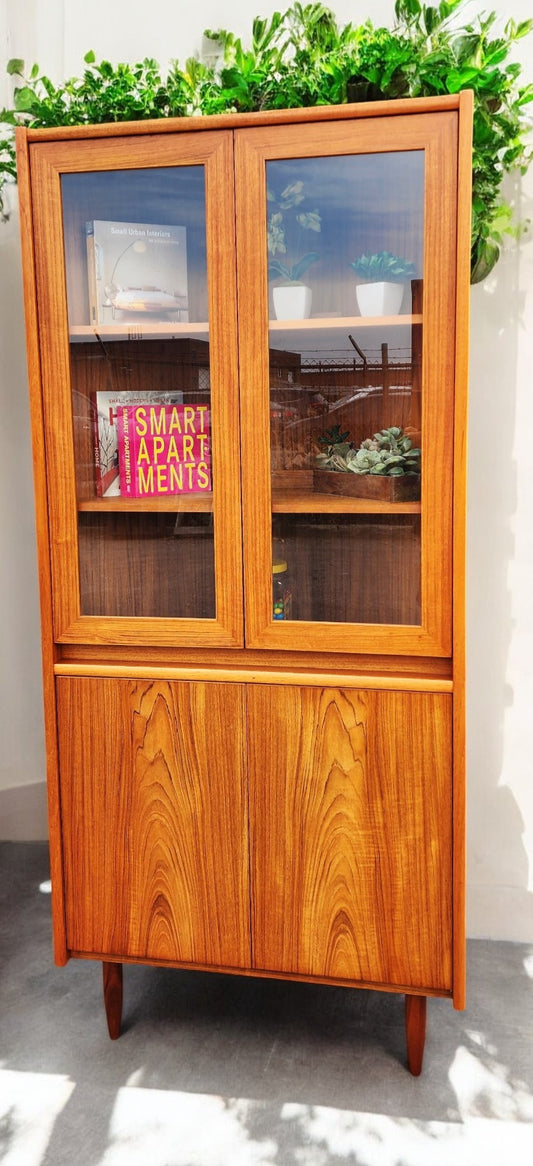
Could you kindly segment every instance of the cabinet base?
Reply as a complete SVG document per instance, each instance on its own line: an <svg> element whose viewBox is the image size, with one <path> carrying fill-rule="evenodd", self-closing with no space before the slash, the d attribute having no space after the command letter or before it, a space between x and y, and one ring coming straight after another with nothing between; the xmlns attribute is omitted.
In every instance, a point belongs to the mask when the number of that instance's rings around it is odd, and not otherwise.
<svg viewBox="0 0 533 1166"><path fill-rule="evenodd" d="M405 994L405 1025L408 1069L413 1076L419 1076L422 1069L425 1041L426 1027L427 997ZM102 961L104 1002L109 1035L112 1040L117 1040L121 1033L123 994L123 967L121 963Z"/></svg>

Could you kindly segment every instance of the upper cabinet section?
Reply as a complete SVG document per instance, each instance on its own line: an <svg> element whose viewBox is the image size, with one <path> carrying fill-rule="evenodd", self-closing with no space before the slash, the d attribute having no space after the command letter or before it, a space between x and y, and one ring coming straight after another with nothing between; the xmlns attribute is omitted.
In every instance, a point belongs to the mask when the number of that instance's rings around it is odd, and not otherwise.
<svg viewBox="0 0 533 1166"><path fill-rule="evenodd" d="M42 391L55 640L65 643L133 644L450 656L458 264L466 281L470 185L458 182L461 97L437 102L387 103L369 110L315 110L204 119L184 123L57 132L56 140L28 133L33 225L34 273L39 322L39 367L31 370Z"/></svg>

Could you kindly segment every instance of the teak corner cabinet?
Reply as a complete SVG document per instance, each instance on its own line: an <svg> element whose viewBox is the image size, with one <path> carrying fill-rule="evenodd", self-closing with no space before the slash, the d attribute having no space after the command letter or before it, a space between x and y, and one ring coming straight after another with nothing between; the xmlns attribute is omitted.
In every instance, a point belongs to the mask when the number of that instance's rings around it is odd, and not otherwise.
<svg viewBox="0 0 533 1166"><path fill-rule="evenodd" d="M466 93L446 98L118 125L17 132L42 610L55 957L101 960L110 1036L120 1035L123 963L136 962L360 987L405 994L408 1066L415 1075L422 1067L427 996L444 996L464 1007L464 489L472 101ZM367 307L353 263L369 256L382 286L392 257L402 260L403 282L381 306ZM331 468L341 442L351 458L366 458L373 474ZM394 443L410 441L409 474Z"/></svg>

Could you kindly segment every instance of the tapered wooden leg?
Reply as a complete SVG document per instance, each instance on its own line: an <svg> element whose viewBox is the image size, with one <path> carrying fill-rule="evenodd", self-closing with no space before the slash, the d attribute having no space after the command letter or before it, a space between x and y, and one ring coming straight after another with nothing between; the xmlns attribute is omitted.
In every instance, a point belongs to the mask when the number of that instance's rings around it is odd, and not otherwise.
<svg viewBox="0 0 533 1166"><path fill-rule="evenodd" d="M412 1075L417 1076L421 1074L425 1041L427 1000L426 996L405 995L405 1021L408 1068Z"/></svg>
<svg viewBox="0 0 533 1166"><path fill-rule="evenodd" d="M123 969L122 964L111 962L103 962L102 966L103 972L103 985L104 999L109 1035L113 1041L120 1036L121 1028L123 989Z"/></svg>

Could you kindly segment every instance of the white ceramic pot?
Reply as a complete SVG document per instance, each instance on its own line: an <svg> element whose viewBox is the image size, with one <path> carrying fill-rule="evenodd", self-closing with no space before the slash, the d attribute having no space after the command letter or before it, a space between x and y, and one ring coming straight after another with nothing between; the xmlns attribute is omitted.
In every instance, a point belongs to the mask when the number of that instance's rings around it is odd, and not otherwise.
<svg viewBox="0 0 533 1166"><path fill-rule="evenodd" d="M399 314L404 292L404 284L395 282L376 282L374 283L363 283L356 286L356 296L359 309L362 316L369 316L373 317L395 315Z"/></svg>
<svg viewBox="0 0 533 1166"><path fill-rule="evenodd" d="M306 285L299 284L279 286L273 288L273 301L276 320L292 320L306 318L310 316L312 297L312 289Z"/></svg>

